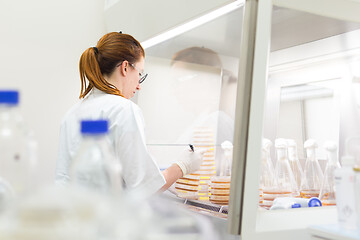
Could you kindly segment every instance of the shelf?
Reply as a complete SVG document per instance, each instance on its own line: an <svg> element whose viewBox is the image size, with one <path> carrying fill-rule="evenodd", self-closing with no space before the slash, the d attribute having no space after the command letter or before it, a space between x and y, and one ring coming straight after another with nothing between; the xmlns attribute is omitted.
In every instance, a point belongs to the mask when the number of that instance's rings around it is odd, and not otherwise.
<svg viewBox="0 0 360 240"><path fill-rule="evenodd" d="M309 231L311 235L314 239L337 240L360 240L360 229L356 230L347 230L342 228L337 224L330 224L328 225L314 225L309 227Z"/></svg>

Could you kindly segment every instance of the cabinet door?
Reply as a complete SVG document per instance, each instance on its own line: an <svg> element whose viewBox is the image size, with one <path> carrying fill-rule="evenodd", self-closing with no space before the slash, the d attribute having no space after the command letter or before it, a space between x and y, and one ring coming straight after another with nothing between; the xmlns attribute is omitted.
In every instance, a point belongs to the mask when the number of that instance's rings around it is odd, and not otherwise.
<svg viewBox="0 0 360 240"><path fill-rule="evenodd" d="M358 82L354 70L359 67L353 67L359 57L360 2L354 1L320 1L274 0L273 5L267 1L249 1L245 5L243 36L239 69L239 84L236 109L234 149L229 215L229 228L232 233L240 234L243 239L282 238L301 239L308 238L307 227L312 224L333 223L337 221L335 207L325 207L313 209L296 209L272 211L259 208L259 180L261 160L262 138L267 138L274 142L278 138L291 138L297 141L299 148L299 156L304 159L305 155L302 146L307 138L316 138L319 143L318 158L326 159L322 144L327 140L335 141L339 147L340 157L344 152L344 141L351 135L359 135L360 132L355 124L358 115L356 95ZM273 161L276 166L276 154L272 148Z"/></svg>

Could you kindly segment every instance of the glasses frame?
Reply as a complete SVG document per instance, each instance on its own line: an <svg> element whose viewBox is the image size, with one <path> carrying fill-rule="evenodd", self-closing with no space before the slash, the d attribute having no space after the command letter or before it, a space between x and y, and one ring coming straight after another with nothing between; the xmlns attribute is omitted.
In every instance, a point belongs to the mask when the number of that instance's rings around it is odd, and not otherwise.
<svg viewBox="0 0 360 240"><path fill-rule="evenodd" d="M141 70L134 65L135 64L130 63L130 67L131 66L136 70L138 71L140 76L139 80L139 84L140 84L145 81L145 80L148 75L148 73L144 73L143 71L139 71Z"/></svg>
<svg viewBox="0 0 360 240"><path fill-rule="evenodd" d="M139 84L140 84L145 81L145 80L148 75L148 73L145 73L135 66L134 64L130 63L128 64L134 68L134 69L138 71L140 76L138 77L140 77L139 80ZM128 61L126 60L123 61L117 65L115 66L118 67L125 61Z"/></svg>

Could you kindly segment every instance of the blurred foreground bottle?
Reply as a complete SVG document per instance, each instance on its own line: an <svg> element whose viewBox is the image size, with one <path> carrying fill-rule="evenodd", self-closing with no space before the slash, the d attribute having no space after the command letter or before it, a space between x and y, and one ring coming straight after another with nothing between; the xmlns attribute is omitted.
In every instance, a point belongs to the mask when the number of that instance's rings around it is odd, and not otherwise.
<svg viewBox="0 0 360 240"><path fill-rule="evenodd" d="M85 190L95 192L102 194L107 194L117 196L121 193L122 187L121 164L115 157L114 152L107 139L108 129L108 120L85 120L81 122L81 133L83 138L78 151L70 166L70 184L75 187Z"/></svg>
<svg viewBox="0 0 360 240"><path fill-rule="evenodd" d="M311 139L309 139L304 143L304 147L306 150L307 156L305 164L304 172L303 177L301 183L300 192L300 196L304 198L319 197L320 190L323 179L323 173L320 167L318 160L316 156L316 149L318 146L315 140Z"/></svg>
<svg viewBox="0 0 360 240"><path fill-rule="evenodd" d="M34 174L37 163L37 144L25 123L19 110L19 92L15 90L0 90L0 170L0 188L8 190L17 197L26 195L34 191L36 188L35 174ZM1 194L6 194L2 192Z"/></svg>
<svg viewBox="0 0 360 240"><path fill-rule="evenodd" d="M353 230L357 228L357 223L355 195L355 176L353 168L355 161L355 157L348 155L346 155L341 158L341 168L335 170L334 176L335 174L336 197L336 201L338 217L338 221L341 227L345 229L349 229Z"/></svg>
<svg viewBox="0 0 360 240"><path fill-rule="evenodd" d="M338 160L337 153L337 147L335 143L331 142L326 142L324 146L325 149L327 153L327 159L328 161L325 169L323 181L321 187L319 198L321 201L323 206L336 205L335 186L335 178L334 174L335 170L340 168L340 164Z"/></svg>
<svg viewBox="0 0 360 240"><path fill-rule="evenodd" d="M353 168L355 175L355 188L354 186L355 192L355 207L357 215L357 229L360 230L360 166L357 166Z"/></svg>

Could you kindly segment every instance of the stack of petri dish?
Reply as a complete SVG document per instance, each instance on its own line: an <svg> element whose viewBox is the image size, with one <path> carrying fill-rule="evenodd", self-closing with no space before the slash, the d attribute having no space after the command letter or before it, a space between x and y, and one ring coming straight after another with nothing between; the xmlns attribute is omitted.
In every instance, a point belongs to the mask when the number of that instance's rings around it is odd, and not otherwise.
<svg viewBox="0 0 360 240"><path fill-rule="evenodd" d="M191 173L193 174L186 175L183 177L178 179L175 184L175 188L177 196L182 198L191 199L197 200L199 195L199 185L200 175L197 173Z"/></svg>
<svg viewBox="0 0 360 240"><path fill-rule="evenodd" d="M229 176L213 176L212 178L211 176L210 191L210 199L209 197L210 202L220 205L228 205L229 200L230 188L230 181L231 177Z"/></svg>
<svg viewBox="0 0 360 240"><path fill-rule="evenodd" d="M200 200L208 201L210 194L209 190L210 178L216 174L215 167L215 147L214 132L212 128L206 127L199 127L194 130L193 139L194 146L197 148L202 148L206 150L204 154L203 162L200 168L197 172L200 176L198 198Z"/></svg>

